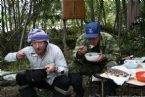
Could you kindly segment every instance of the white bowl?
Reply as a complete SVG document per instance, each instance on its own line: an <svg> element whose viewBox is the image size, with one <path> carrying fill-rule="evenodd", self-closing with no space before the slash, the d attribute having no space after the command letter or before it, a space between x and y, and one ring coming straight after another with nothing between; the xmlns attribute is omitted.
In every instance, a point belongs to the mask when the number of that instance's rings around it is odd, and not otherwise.
<svg viewBox="0 0 145 97"><path fill-rule="evenodd" d="M130 69L134 69L138 67L140 63L140 61L138 60L125 60L124 62L124 66Z"/></svg>
<svg viewBox="0 0 145 97"><path fill-rule="evenodd" d="M144 70L145 68L145 63L141 63L140 65L141 65Z"/></svg>
<svg viewBox="0 0 145 97"><path fill-rule="evenodd" d="M85 58L89 61L93 61L91 62L97 61L98 57L99 57L100 53L92 52L87 53L85 54Z"/></svg>

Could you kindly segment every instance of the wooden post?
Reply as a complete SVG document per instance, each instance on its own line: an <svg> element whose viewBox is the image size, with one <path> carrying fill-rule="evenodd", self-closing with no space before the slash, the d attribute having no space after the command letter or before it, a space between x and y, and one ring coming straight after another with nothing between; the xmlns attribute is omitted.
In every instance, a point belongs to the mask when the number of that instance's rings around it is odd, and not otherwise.
<svg viewBox="0 0 145 97"><path fill-rule="evenodd" d="M63 40L64 50L64 54L66 58L68 63L69 63L69 59L71 59L70 55L69 52L70 54L66 41L67 34L66 27L66 21L69 19L81 19L81 20L85 18L85 14L84 9L85 11L84 4L84 0L62 0L62 13L63 27Z"/></svg>

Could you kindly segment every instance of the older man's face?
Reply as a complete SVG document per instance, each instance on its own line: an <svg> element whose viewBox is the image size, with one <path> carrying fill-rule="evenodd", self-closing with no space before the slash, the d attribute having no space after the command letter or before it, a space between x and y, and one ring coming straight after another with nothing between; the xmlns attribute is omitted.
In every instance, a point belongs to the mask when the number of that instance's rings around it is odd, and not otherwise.
<svg viewBox="0 0 145 97"><path fill-rule="evenodd" d="M88 38L87 41L88 43L94 46L95 46L99 43L100 39L100 37L96 37L98 38Z"/></svg>
<svg viewBox="0 0 145 97"><path fill-rule="evenodd" d="M38 55L42 55L45 54L45 51L48 43L45 41L32 41L32 45L35 51Z"/></svg>

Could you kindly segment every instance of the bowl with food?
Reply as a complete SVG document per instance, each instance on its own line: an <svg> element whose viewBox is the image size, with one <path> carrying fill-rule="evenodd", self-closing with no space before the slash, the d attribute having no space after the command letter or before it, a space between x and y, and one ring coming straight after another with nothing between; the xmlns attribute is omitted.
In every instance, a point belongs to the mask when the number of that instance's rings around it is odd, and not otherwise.
<svg viewBox="0 0 145 97"><path fill-rule="evenodd" d="M99 59L100 53L92 52L88 52L90 53L86 53L85 56L86 60L93 62L97 61L98 57Z"/></svg>
<svg viewBox="0 0 145 97"><path fill-rule="evenodd" d="M129 69L134 69L138 67L140 63L140 61L138 60L125 60L124 62L124 66L128 68Z"/></svg>

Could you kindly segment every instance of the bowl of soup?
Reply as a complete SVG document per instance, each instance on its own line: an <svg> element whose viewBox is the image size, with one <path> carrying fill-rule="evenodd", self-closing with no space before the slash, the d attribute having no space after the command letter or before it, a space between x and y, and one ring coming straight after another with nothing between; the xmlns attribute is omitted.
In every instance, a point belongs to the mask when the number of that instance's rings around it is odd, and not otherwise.
<svg viewBox="0 0 145 97"><path fill-rule="evenodd" d="M88 52L90 53L86 53L85 56L86 60L93 62L97 61L97 60L100 55L100 53L92 52Z"/></svg>

